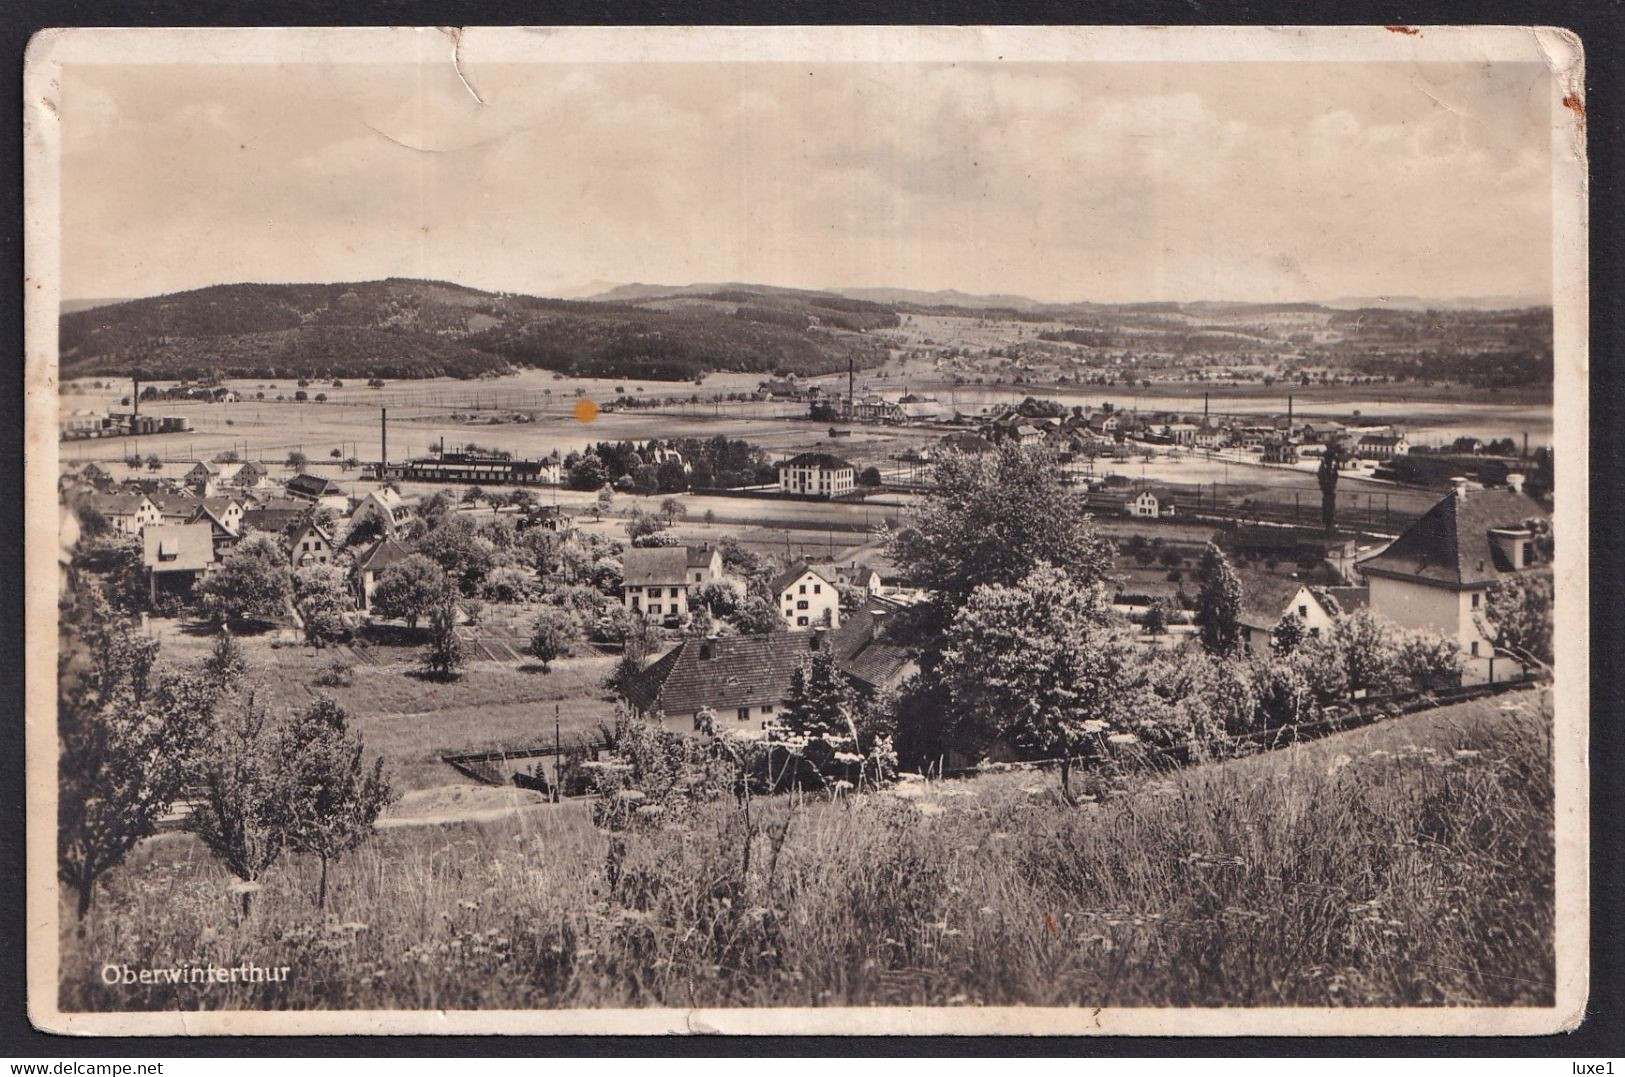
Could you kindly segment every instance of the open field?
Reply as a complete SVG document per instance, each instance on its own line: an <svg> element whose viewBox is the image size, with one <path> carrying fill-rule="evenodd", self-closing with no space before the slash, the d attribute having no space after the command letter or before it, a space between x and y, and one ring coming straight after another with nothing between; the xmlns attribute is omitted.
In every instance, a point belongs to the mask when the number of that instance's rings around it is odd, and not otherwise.
<svg viewBox="0 0 1625 1077"><path fill-rule="evenodd" d="M448 826L393 826L335 867L326 916L314 912L315 865L290 859L271 871L249 917L238 917L228 875L185 835L148 842L108 880L79 937L70 911L63 921L63 1009L254 1008L423 1008L778 1005L1373 1006L1550 1005L1553 990L1550 711L1533 691L1440 708L1272 753L1168 773L1125 776L1079 810L1061 806L1052 773L1020 771L944 783L920 782L835 803L790 796L757 801L748 818L727 797L671 825L612 836L592 827L582 802L553 807L515 796L504 818ZM103 986L97 971L109 952L135 967L253 963L293 969L283 984Z"/></svg>

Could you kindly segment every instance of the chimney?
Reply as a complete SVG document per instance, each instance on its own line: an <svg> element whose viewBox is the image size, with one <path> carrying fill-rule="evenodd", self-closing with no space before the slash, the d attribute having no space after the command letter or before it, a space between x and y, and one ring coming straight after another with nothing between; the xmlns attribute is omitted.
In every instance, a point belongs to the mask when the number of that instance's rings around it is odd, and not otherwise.
<svg viewBox="0 0 1625 1077"><path fill-rule="evenodd" d="M1450 480L1453 490L1458 502L1466 500L1468 496L1469 480L1464 476L1453 476Z"/></svg>
<svg viewBox="0 0 1625 1077"><path fill-rule="evenodd" d="M824 638L826 633L824 628L820 627L815 627L809 633L809 650L816 651L822 649Z"/></svg>
<svg viewBox="0 0 1625 1077"><path fill-rule="evenodd" d="M708 660L712 658L712 643L710 638L705 638L701 643L699 649L699 658L702 660Z"/></svg>
<svg viewBox="0 0 1625 1077"><path fill-rule="evenodd" d="M1514 493L1521 493L1525 482L1525 475L1517 472L1508 472L1505 479L1508 490Z"/></svg>

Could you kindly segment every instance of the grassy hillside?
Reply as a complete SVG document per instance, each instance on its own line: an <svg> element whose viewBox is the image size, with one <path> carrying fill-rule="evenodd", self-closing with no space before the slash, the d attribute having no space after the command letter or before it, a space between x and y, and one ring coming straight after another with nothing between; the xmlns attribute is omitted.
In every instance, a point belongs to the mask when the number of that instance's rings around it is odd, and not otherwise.
<svg viewBox="0 0 1625 1077"><path fill-rule="evenodd" d="M142 374L148 378L238 377L472 377L516 367L539 367L572 374L672 380L689 379L709 370L816 373L845 369L849 358L868 368L884 358L884 346L863 333L898 322L890 308L832 296L732 292L710 296L708 302L669 309L631 304L574 302L493 293L437 282L394 279L354 284L310 285L233 284L63 313L59 333L64 377Z"/></svg>
<svg viewBox="0 0 1625 1077"><path fill-rule="evenodd" d="M1540 1005L1552 1001L1553 815L1549 708L1533 693L1453 706L1261 756L1162 775L1137 775L1078 811L1060 806L1053 774L1018 772L959 782L920 784L834 803L788 798L755 801L747 814L729 799L658 828L614 836L592 827L583 804L536 808L501 822L391 829L338 865L326 919L313 910L314 865L288 862L273 871L250 919L238 921L226 873L183 836L147 843L132 865L114 872L80 939L64 920L62 1005L67 1009L280 1007L483 1008L499 1007L951 1004L1255 1006ZM136 967L193 963L291 965L285 985L105 988L97 975L109 953Z"/></svg>

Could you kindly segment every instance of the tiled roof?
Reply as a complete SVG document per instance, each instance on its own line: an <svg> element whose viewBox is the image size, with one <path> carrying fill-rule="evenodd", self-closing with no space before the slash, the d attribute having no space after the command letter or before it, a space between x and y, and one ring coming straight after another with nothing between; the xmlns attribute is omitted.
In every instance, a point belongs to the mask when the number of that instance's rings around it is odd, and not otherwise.
<svg viewBox="0 0 1625 1077"><path fill-rule="evenodd" d="M812 571L815 575L819 575L807 562L801 561L794 564L776 576L769 584L769 589L775 597L786 587L794 583L806 573ZM827 583L831 583L831 581L820 576Z"/></svg>
<svg viewBox="0 0 1625 1077"><path fill-rule="evenodd" d="M703 568L709 566L716 548L708 545L686 547L688 568Z"/></svg>
<svg viewBox="0 0 1625 1077"><path fill-rule="evenodd" d="M1273 628L1287 610L1288 604L1305 585L1303 581L1245 569L1239 573L1243 592L1241 622L1255 628Z"/></svg>
<svg viewBox="0 0 1625 1077"><path fill-rule="evenodd" d="M886 618L872 609L862 609L847 616L833 636L832 645L839 667L850 677L873 691L890 686L914 659L913 649L898 641L889 638L885 629Z"/></svg>
<svg viewBox="0 0 1625 1077"><path fill-rule="evenodd" d="M156 492L147 496L165 517L191 518L202 504L200 500L189 495Z"/></svg>
<svg viewBox="0 0 1625 1077"><path fill-rule="evenodd" d="M820 633L773 633L704 639L689 638L629 681L625 693L630 704L646 712L659 710L669 715L691 714L706 706L722 709L780 703L787 697L793 671L820 641Z"/></svg>
<svg viewBox="0 0 1625 1077"><path fill-rule="evenodd" d="M96 511L104 516L118 516L133 515L140 511L147 498L142 494L104 493L88 494L89 503Z"/></svg>
<svg viewBox="0 0 1625 1077"><path fill-rule="evenodd" d="M856 469L853 464L841 458L828 453L806 452L779 463L778 468L791 467L805 468L812 467L828 470L849 469Z"/></svg>
<svg viewBox="0 0 1625 1077"><path fill-rule="evenodd" d="M628 585L670 584L675 585L685 583L688 558L686 547L641 547L628 549L625 553L623 563L623 584Z"/></svg>
<svg viewBox="0 0 1625 1077"><path fill-rule="evenodd" d="M342 488L333 480L316 475L305 473L297 476L286 484L287 490L310 497L317 497L342 493Z"/></svg>
<svg viewBox="0 0 1625 1077"><path fill-rule="evenodd" d="M213 527L208 522L182 525L167 524L148 526L142 533L143 565L160 572L201 571L214 561Z"/></svg>
<svg viewBox="0 0 1625 1077"><path fill-rule="evenodd" d="M374 545L358 562L357 568L362 571L370 570L375 573L380 572L385 568L412 555L413 550L404 544L393 539L385 538Z"/></svg>
<svg viewBox="0 0 1625 1077"><path fill-rule="evenodd" d="M1369 592L1367 587L1363 586L1355 587L1328 587L1315 589L1327 593L1335 600L1342 614L1349 614L1365 608L1369 605Z"/></svg>
<svg viewBox="0 0 1625 1077"><path fill-rule="evenodd" d="M1451 586L1460 586L1488 582L1515 567L1505 562L1488 533L1494 528L1520 525L1531 518L1549 519L1549 515L1536 501L1521 493L1503 488L1449 493L1388 546L1383 552L1358 564L1365 572Z"/></svg>

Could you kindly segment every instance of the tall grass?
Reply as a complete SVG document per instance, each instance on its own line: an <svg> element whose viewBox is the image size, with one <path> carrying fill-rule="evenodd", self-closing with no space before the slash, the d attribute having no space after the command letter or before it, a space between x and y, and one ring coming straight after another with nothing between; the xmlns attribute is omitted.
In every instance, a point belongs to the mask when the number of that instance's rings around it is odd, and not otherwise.
<svg viewBox="0 0 1625 1077"><path fill-rule="evenodd" d="M288 863L271 876L249 919L238 919L225 875L184 837L150 842L139 863L115 873L81 937L66 927L61 1002L66 1010L173 1008L377 1008L941 1004L1310 1006L1550 1004L1553 992L1553 829L1549 712L1533 705L1501 709L1498 702L1445 709L1268 755L1145 778L1134 791L1067 810L1041 773L999 775L827 802L788 797L754 801L747 816L731 798L661 828L610 835L592 828L583 804L540 811L498 825L391 830L337 866L326 919L314 913L314 867ZM186 963L291 965L285 984L105 987L98 977L103 962L158 967Z"/></svg>

